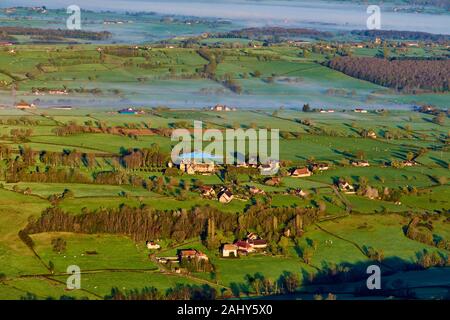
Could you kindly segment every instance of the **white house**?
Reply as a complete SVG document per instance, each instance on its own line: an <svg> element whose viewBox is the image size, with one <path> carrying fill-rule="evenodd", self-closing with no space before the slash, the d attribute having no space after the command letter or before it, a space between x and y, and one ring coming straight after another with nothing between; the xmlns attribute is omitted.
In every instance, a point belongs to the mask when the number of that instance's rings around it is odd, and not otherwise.
<svg viewBox="0 0 450 320"><path fill-rule="evenodd" d="M153 241L146 241L146 245L148 249L152 250L156 250L161 248L161 246L155 242Z"/></svg>
<svg viewBox="0 0 450 320"><path fill-rule="evenodd" d="M222 256L225 257L231 257L229 256L237 257L238 255L238 248L236 245L232 244L225 244L223 247L222 252Z"/></svg>

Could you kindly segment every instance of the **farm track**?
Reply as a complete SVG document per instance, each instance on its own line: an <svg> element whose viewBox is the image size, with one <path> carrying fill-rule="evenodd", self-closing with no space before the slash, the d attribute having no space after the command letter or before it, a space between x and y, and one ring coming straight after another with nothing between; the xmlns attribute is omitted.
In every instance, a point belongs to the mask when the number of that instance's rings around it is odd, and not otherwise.
<svg viewBox="0 0 450 320"><path fill-rule="evenodd" d="M346 206L346 210L349 214L352 210L352 205L338 190L336 186L331 186L332 189L337 196L342 202Z"/></svg>

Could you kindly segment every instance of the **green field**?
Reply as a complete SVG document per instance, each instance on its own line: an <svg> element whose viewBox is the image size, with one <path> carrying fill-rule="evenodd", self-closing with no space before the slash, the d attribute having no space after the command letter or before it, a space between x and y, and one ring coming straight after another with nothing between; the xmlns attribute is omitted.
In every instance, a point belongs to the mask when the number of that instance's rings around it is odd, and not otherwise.
<svg viewBox="0 0 450 320"><path fill-rule="evenodd" d="M24 44L32 38L22 37L14 52L0 51L0 299L72 297L82 299L104 299L114 287L125 292L154 286L162 293L181 284L208 286L216 289L217 297L261 298L253 278L261 277L274 287L271 297L313 299L316 292L336 293L339 299L361 298L353 293L360 285L367 265L379 263L391 283L401 278L421 298L431 299L444 296L448 283L450 236L449 142L448 93L402 93L334 71L323 64L329 54L313 48L309 56L302 56L299 48L284 42L270 45L263 40L249 46L248 39L218 38L208 35L199 40L210 46L208 56L178 38L166 45L132 48L109 44ZM189 174L171 166L170 153L177 141L170 139L173 128L193 128L195 120L202 121L204 129L279 129L279 182L252 169L219 164L211 174ZM256 232L269 246L259 252L232 258L221 257L221 246L244 238L248 232ZM181 263L172 267L158 262L157 257L174 257L180 249L195 249L205 253L210 260L206 267ZM81 268L82 290L66 290L67 268L72 264ZM326 162L330 168L300 179L289 175L295 169L311 165L316 162ZM434 48L407 49L406 55L417 57L440 57L446 52L440 44ZM150 16L151 30L160 31L168 27L185 35L183 22L165 22ZM15 101L37 102L37 109L21 110L11 108L13 94ZM382 47L352 48L355 56L375 56ZM221 203L217 195L224 187L234 195L229 203ZM282 287L290 274L299 277L293 291ZM412 110L411 106L424 104L440 109L428 113ZM210 109L219 102L237 110L220 112ZM117 111L130 106L143 111L139 114L122 114ZM344 180L357 190L351 194L338 188ZM133 26L138 38L147 32L142 22ZM156 241L162 248L156 251L147 249L145 240ZM201 195L202 186L213 187L215 195ZM51 95L49 89L68 90L68 95ZM371 166L359 167L351 164L357 160L367 160ZM202 136L197 142L205 148L211 141ZM201 21L192 30L203 30L209 22ZM51 106L71 105L73 109L59 110ZM159 239L144 239L149 235L168 235ZM333 113L318 112L320 108L335 109ZM265 194L252 195L255 186ZM226 30L231 27L225 24L214 28ZM366 113L353 112L360 107L367 109ZM312 109L303 111L304 103L309 103ZM258 141L244 139L245 146ZM64 243L60 251L55 242ZM30 20L27 25L40 24Z"/></svg>

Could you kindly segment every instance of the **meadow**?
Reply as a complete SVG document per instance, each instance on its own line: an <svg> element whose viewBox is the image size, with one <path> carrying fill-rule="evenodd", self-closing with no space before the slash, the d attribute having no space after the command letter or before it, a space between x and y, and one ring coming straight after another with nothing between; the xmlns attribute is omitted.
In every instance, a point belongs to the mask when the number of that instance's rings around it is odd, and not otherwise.
<svg viewBox="0 0 450 320"><path fill-rule="evenodd" d="M449 93L433 94L423 93L413 94L396 92L371 83L353 78L323 66L320 62L324 61L326 55L315 53L308 57L300 57L301 49L285 46L250 48L223 48L214 50L223 57L216 70L216 78L230 77L242 87L240 95L223 86L220 82L203 77L198 73L207 62L193 49L180 48L176 45L163 48L151 48L143 47L133 50L131 55L116 54L114 45L101 47L90 44L81 44L74 46L43 45L22 45L16 48L14 54L0 50L1 76L9 85L15 79L21 81L16 97L27 100L34 99L32 88L68 89L70 94L61 97L45 94L38 97L41 105L50 106L64 104L90 106L94 105L106 108L123 103L148 106L148 96L154 105L173 105L179 107L205 107L220 103L246 107L272 108L281 106L294 107L301 101L316 107L349 107L361 105L376 107L381 105L405 108L412 105L430 104L445 108ZM11 94L9 87L0 89L0 101L6 102ZM426 51L411 56L438 56L441 49L437 48L430 52ZM377 55L377 51L359 51L355 49L355 56Z"/></svg>

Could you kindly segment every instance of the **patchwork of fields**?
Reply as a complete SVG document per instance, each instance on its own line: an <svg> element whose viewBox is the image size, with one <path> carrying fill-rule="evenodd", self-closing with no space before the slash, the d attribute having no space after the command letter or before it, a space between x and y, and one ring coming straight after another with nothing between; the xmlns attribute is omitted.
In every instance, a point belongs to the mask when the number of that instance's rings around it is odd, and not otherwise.
<svg viewBox="0 0 450 320"><path fill-rule="evenodd" d="M449 240L448 215L449 210L448 165L450 159L445 140L448 129L448 120L443 124L434 124L432 116L410 111L390 111L384 114L373 113L359 114L350 111L325 114L287 109L272 111L244 110L222 112L167 109L140 115L122 115L96 109L77 108L65 111L48 109L31 111L1 110L0 145L10 147L11 156L7 159L2 155L0 177L0 272L3 278L0 284L0 297L13 300L31 294L37 298L56 297L67 295L79 298L99 299L108 295L114 286L123 291L153 286L163 291L178 284L209 285L226 295L255 296L255 291L248 279L260 274L274 283L284 274L301 274L301 292L318 290L312 279L321 278L323 272L335 266L355 268L374 263L367 250L377 250L383 253L382 272L408 277L407 269L417 264L423 251L448 257L448 249L427 244L406 237L404 229L414 215L423 215L433 226L433 236ZM306 227L302 236L286 238L288 242L272 244L284 249L276 253L253 254L235 259L221 257L219 248L208 248L202 238L191 238L179 243L169 239L159 239L163 249L156 255L175 256L178 249L193 248L206 253L214 267L214 272L176 273L157 263L143 242L133 241L129 234L50 232L31 234L33 248L24 244L18 234L31 221L35 221L47 207L57 207L73 215L77 215L127 206L133 208L148 207L169 212L208 206L229 215L246 212L256 202L272 208L308 208L323 211L318 221ZM229 179L226 168L211 175L185 175L167 176L162 168L152 167L137 169L128 168L115 161L129 149L145 149L157 144L162 152L169 152L175 142L157 133L158 129L176 127L181 121L191 125L192 119L201 119L211 128L223 129L233 127L279 128L288 135L280 139L280 157L287 167L281 171L281 185L270 186L250 174L239 173L232 184ZM47 171L49 167L41 156L44 152L94 154L95 162L91 165L81 162L72 165L60 164L56 168L74 170L90 179L88 183L61 181L32 181L25 173ZM79 133L57 136L54 129L70 124L85 125L98 123L105 127L144 127L155 129L156 134L145 136L130 136L107 133ZM373 187L403 190L396 202L385 199L371 199L362 194L346 194L333 189L338 178L345 178L350 184L359 185L363 182ZM162 192L138 183L107 184L96 182L95 178L100 172L118 171L141 178L146 183L162 179L168 188ZM195 186L199 184L215 186L227 186L236 190L236 198L227 204L201 196ZM328 162L330 170L315 172L311 177L297 178L288 176L289 168L305 166L310 161ZM82 290L65 292L66 267L77 264L82 270ZM23 178L11 179L11 159L23 162L25 150L35 150L33 164L25 169ZM428 150L415 157L416 166L397 168L388 165L393 161L404 161L410 152L415 155L422 149ZM26 119L36 121L29 136L23 138L11 136L11 130L31 128ZM356 167L348 164L359 156L369 160L370 167ZM52 240L62 238L67 245L63 252L56 252ZM376 140L359 136L361 129L370 129L378 134ZM245 195L250 186L264 190L266 194L253 197ZM235 241L233 233L220 234L222 243ZM311 128L333 128L334 134L319 134ZM438 287L449 279L432 279L433 285ZM395 138L387 139L382 134L387 131L396 132ZM297 196L293 190L307 191L307 197ZM346 290L329 284L337 295ZM305 261L306 250L312 250L311 257ZM313 124L304 125L304 119ZM433 275L434 269L425 269Z"/></svg>

